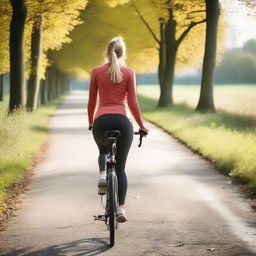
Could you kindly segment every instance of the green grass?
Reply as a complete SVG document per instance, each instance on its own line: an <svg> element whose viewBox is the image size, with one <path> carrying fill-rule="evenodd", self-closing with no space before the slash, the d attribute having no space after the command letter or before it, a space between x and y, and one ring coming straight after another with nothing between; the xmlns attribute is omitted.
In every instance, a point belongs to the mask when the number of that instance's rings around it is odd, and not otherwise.
<svg viewBox="0 0 256 256"><path fill-rule="evenodd" d="M236 97L226 100L226 97L218 98L217 101L226 105L225 101L234 102L241 107L239 114L234 111L222 111L220 106L218 113L208 113L204 114L195 112L191 104L180 103L165 109L156 109L157 102L155 94L149 97L153 90L157 90L156 88L146 87L139 89L140 94L139 98L143 114L146 119L158 125L188 145L192 149L213 161L216 166L225 173L230 175L243 182L247 183L254 189L256 189L256 163L255 159L256 151L256 121L253 112L256 110L245 104L252 98L256 96L256 88L249 88L249 93L245 92L248 88L235 87L234 86L225 88L218 88L226 93L230 90L231 94L239 96L244 95L238 102ZM192 87L187 90L181 87L179 93L181 98L182 93L192 94ZM246 112L243 116L243 106ZM179 89L176 87L176 96ZM252 104L256 104L256 102L251 102Z"/></svg>
<svg viewBox="0 0 256 256"><path fill-rule="evenodd" d="M63 100L64 96L63 94L60 98L40 107L37 111L32 113L20 112L9 116L6 114L8 97L5 97L4 102L0 102L0 217L5 207L4 200L6 195L5 191L8 186L16 182L22 177L25 170L31 165L32 159L37 153L41 145L46 141L47 135L47 126L49 117L53 112L58 104Z"/></svg>

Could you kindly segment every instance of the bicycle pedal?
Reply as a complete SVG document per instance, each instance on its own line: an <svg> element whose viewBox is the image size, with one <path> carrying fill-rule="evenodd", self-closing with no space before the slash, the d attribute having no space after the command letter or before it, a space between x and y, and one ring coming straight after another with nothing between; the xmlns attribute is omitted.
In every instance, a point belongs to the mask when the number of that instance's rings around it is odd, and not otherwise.
<svg viewBox="0 0 256 256"><path fill-rule="evenodd" d="M94 215L93 218L94 216L94 221L105 221L106 220L106 216L104 215Z"/></svg>

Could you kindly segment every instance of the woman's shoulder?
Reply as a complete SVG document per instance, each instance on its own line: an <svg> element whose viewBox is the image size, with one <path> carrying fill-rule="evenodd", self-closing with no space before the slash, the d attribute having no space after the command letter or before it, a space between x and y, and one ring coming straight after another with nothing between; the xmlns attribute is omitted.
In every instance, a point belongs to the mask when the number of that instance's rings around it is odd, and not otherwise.
<svg viewBox="0 0 256 256"><path fill-rule="evenodd" d="M94 67L91 72L103 71L101 70L106 69L109 67L110 63L104 63L100 65ZM126 73L133 74L135 73L135 70L131 67L121 65L121 70L125 71Z"/></svg>
<svg viewBox="0 0 256 256"><path fill-rule="evenodd" d="M110 63L103 63L103 64L96 66L92 68L92 72L95 71L103 69L101 68L106 68L109 64Z"/></svg>
<svg viewBox="0 0 256 256"><path fill-rule="evenodd" d="M120 66L129 73L131 74L135 73L134 69L130 67L126 66Z"/></svg>

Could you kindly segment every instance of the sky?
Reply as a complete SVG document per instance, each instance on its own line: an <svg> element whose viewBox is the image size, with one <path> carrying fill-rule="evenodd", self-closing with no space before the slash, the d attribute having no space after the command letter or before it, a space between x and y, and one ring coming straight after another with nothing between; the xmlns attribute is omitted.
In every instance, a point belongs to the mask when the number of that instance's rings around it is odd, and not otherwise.
<svg viewBox="0 0 256 256"><path fill-rule="evenodd" d="M254 9L246 7L244 4L237 0L220 0L223 10L223 14L228 27L227 30L226 47L228 48L241 47L245 41L252 38L256 38L256 6ZM242 0L245 1L247 0Z"/></svg>

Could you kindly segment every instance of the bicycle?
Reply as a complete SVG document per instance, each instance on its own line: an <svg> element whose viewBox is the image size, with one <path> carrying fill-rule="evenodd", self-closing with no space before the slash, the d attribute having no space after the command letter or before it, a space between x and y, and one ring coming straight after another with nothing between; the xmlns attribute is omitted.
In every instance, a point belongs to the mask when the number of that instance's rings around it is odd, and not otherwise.
<svg viewBox="0 0 256 256"><path fill-rule="evenodd" d="M116 162L115 158L116 152L116 143L118 138L122 133L118 130L105 130L105 135L108 139L110 143L110 151L107 156L107 182L106 203L104 207L103 200L103 194L101 197L101 203L105 209L105 214L101 215L94 215L94 220L104 221L109 231L110 237L110 246L113 247L115 243L115 231L118 227L118 223L116 219L117 215L118 201L118 186L116 172L115 168ZM138 147L140 147L142 143L142 138L148 134L141 130L138 132L134 132L135 135L140 135Z"/></svg>

